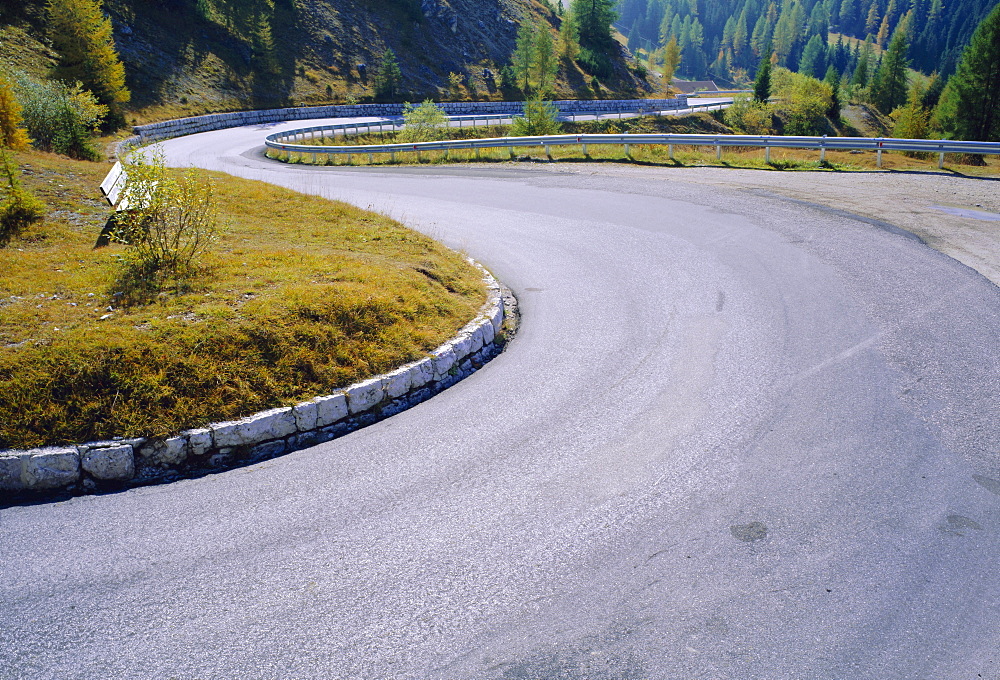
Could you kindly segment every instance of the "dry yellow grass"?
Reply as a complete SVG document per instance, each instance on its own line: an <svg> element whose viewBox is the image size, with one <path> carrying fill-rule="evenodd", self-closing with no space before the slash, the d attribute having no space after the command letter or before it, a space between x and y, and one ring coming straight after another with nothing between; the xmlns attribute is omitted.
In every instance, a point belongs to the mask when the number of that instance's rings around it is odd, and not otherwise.
<svg viewBox="0 0 1000 680"><path fill-rule="evenodd" d="M71 161L44 153L19 154L25 185L43 197L50 209L48 218L0 251L0 447L25 447L118 436L165 435L207 422L228 419L324 393L422 356L466 324L486 298L479 272L459 255L383 216L264 184L206 173L205 179L216 182L221 217L226 228L191 289L181 295L161 294L152 304L124 309L115 293L116 256L123 246L92 248L109 211L97 197L97 186L109 166Z"/></svg>

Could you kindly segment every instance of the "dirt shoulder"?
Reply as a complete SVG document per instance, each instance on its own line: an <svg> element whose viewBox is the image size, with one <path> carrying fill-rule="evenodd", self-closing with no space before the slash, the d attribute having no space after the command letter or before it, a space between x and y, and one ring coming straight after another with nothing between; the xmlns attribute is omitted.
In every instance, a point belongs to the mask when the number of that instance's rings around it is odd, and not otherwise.
<svg viewBox="0 0 1000 680"><path fill-rule="evenodd" d="M797 172L712 168L668 168L656 169L619 166L611 172L648 174L655 171L667 179L755 191L818 204L886 222L916 234L928 245L971 267L1000 287L1000 178L976 178L943 173L836 172Z"/></svg>

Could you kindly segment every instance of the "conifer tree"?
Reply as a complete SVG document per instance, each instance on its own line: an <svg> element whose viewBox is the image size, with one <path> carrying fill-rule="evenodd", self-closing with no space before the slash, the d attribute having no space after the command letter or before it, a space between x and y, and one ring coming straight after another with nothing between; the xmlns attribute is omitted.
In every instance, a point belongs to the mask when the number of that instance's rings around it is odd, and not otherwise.
<svg viewBox="0 0 1000 680"><path fill-rule="evenodd" d="M978 26L969 44L964 51L955 73L948 81L942 94L937 116L947 134L954 138L981 141L1000 141L1000 3Z"/></svg>
<svg viewBox="0 0 1000 680"><path fill-rule="evenodd" d="M771 87L771 71L772 67L770 58L770 54L765 54L761 62L755 81L753 91L753 99L758 102L766 104L770 97Z"/></svg>
<svg viewBox="0 0 1000 680"><path fill-rule="evenodd" d="M871 96L873 104L884 113L888 113L905 103L907 95L907 73L908 61L906 57L907 47L907 38L904 31L897 31L891 42L873 79Z"/></svg>
<svg viewBox="0 0 1000 680"><path fill-rule="evenodd" d="M49 0L47 9L53 47L59 56L54 71L54 77L71 83L79 81L96 96L98 101L110 110L107 122L115 126L123 124L123 107L130 100L131 95L125 84L125 71L115 48L110 20L102 13L100 0Z"/></svg>
<svg viewBox="0 0 1000 680"><path fill-rule="evenodd" d="M0 147L7 148L17 151L27 149L29 139L23 124L22 108L14 95L12 83L0 74Z"/></svg>
<svg viewBox="0 0 1000 680"><path fill-rule="evenodd" d="M582 46L595 50L604 50L613 46L613 39L611 35L611 24L618 17L615 0L572 0L571 9L576 20L579 32L579 39Z"/></svg>

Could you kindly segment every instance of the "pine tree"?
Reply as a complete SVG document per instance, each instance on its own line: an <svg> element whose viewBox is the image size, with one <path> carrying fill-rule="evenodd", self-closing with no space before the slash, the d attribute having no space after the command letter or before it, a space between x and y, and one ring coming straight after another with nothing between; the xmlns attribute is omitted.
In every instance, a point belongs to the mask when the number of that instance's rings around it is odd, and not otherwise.
<svg viewBox="0 0 1000 680"><path fill-rule="evenodd" d="M799 63L798 73L814 77L818 77L820 73L825 72L826 66L826 50L823 38L819 35L813 35L810 39L805 48Z"/></svg>
<svg viewBox="0 0 1000 680"><path fill-rule="evenodd" d="M872 102L883 113L888 113L905 103L907 95L907 73L908 61L906 57L907 47L907 38L905 32L898 30L891 42L873 79L871 96Z"/></svg>
<svg viewBox="0 0 1000 680"><path fill-rule="evenodd" d="M831 88L831 103L826 115L830 119L835 121L840 119L841 98L840 91L840 75L834 65L831 64L827 69L824 80Z"/></svg>
<svg viewBox="0 0 1000 680"><path fill-rule="evenodd" d="M14 95L12 83L0 74L0 147L8 148L17 151L26 149L30 140L23 125L22 109Z"/></svg>
<svg viewBox="0 0 1000 680"><path fill-rule="evenodd" d="M571 9L576 20L579 32L579 38L581 45L590 49L600 51L612 48L614 41L611 34L611 26L617 15L615 0L572 0Z"/></svg>
<svg viewBox="0 0 1000 680"><path fill-rule="evenodd" d="M997 5L976 29L969 44L965 49L955 73L948 81L942 94L937 116L947 134L953 138L982 141L1000 141L1000 5Z"/></svg>
<svg viewBox="0 0 1000 680"><path fill-rule="evenodd" d="M769 100L771 89L771 72L772 66L770 58L770 54L766 54L762 59L754 84L753 93L753 99L758 102L765 103Z"/></svg>
<svg viewBox="0 0 1000 680"><path fill-rule="evenodd" d="M108 107L110 114L106 122L116 126L123 124L123 106L132 98L125 84L125 72L115 48L110 20L102 13L100 0L49 0L47 9L53 47L59 56L54 72L54 76L67 82L80 82L95 95L100 103Z"/></svg>
<svg viewBox="0 0 1000 680"><path fill-rule="evenodd" d="M402 81L402 74L394 52L388 47L380 57L374 76L374 87L376 99L391 101L397 98Z"/></svg>

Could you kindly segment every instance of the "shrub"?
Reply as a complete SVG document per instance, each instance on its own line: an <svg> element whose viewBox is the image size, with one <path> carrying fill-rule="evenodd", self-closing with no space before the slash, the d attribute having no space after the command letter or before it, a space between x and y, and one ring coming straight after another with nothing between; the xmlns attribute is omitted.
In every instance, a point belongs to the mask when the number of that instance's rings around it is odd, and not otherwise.
<svg viewBox="0 0 1000 680"><path fill-rule="evenodd" d="M147 157L133 153L127 166L127 179L122 195L122 203L127 209L117 213L111 240L127 245L128 249L120 259L120 270L115 285L127 304L141 304L148 301L172 282L175 293L186 291L190 282L201 270L200 260L217 236L217 213L214 188L210 182L198 177L193 169L179 175L167 171L161 156Z"/></svg>
<svg viewBox="0 0 1000 680"><path fill-rule="evenodd" d="M403 115L405 126L396 139L400 142L416 142L433 141L443 139L445 135L445 129L449 120L445 111L436 105L430 100L425 100L422 104L416 107L409 103L404 104Z"/></svg>
<svg viewBox="0 0 1000 680"><path fill-rule="evenodd" d="M768 103L759 101L749 95L739 95L734 98L733 104L722 113L725 124L744 134L761 135L773 134L772 118L773 112L772 106Z"/></svg>
<svg viewBox="0 0 1000 680"><path fill-rule="evenodd" d="M515 118L511 127L511 136L534 136L558 134L561 130L561 124L558 119L558 110L552 102L543 100L539 98L534 98L524 102L524 116Z"/></svg>
<svg viewBox="0 0 1000 680"><path fill-rule="evenodd" d="M831 105L832 99L832 88L828 84L811 77L795 73L783 68L775 68L772 75L773 94L779 99L778 105L779 113L785 121L784 133L792 135L807 135L822 134L826 121L825 116Z"/></svg>
<svg viewBox="0 0 1000 680"><path fill-rule="evenodd" d="M0 245L6 244L13 236L32 223L40 220L44 215L44 206L35 196L21 186L18 177L19 172L6 153L0 150L0 164L3 174L7 180L2 201L0 205Z"/></svg>
<svg viewBox="0 0 1000 680"><path fill-rule="evenodd" d="M24 123L35 147L45 151L51 151L82 160L100 160L100 154L93 144L93 139L103 118L107 112L107 107L99 104L93 94L84 90L79 83L71 85L55 81L38 81L22 74L16 78L16 91L22 107Z"/></svg>

